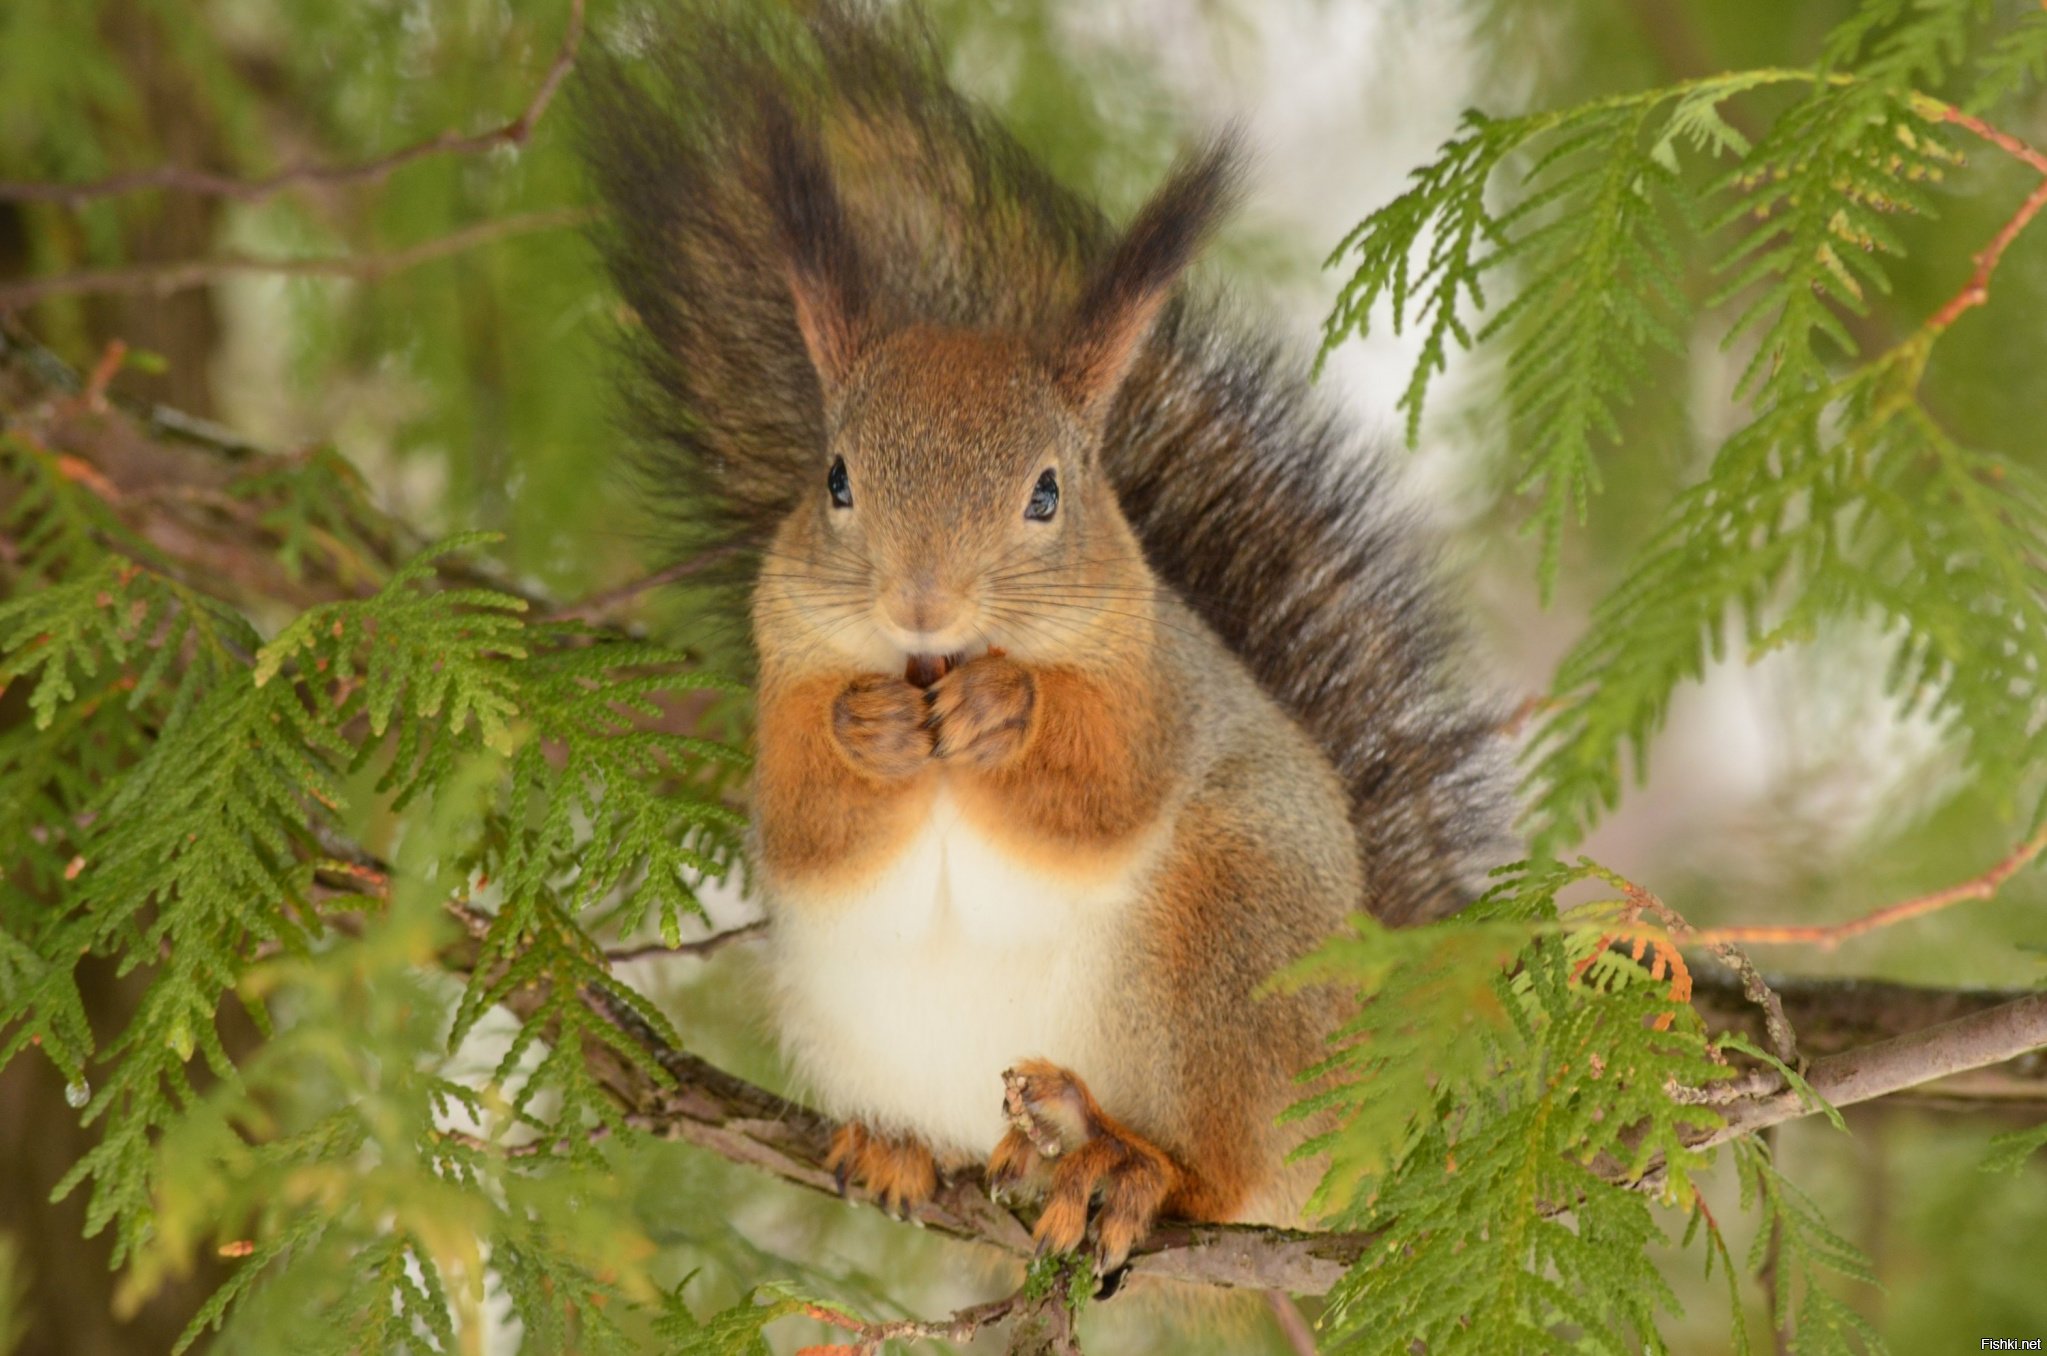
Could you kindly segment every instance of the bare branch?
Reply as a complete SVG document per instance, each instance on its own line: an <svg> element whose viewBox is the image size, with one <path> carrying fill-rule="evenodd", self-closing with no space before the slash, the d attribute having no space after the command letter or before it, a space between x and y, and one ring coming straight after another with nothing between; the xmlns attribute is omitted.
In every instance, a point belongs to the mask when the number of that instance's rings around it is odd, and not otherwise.
<svg viewBox="0 0 2047 1356"><path fill-rule="evenodd" d="M707 957L733 943L757 938L765 934L767 926L766 920L758 920L751 923L727 929L697 940L675 944L655 943L606 951L606 960L613 965L621 963L660 957Z"/></svg>
<svg viewBox="0 0 2047 1356"><path fill-rule="evenodd" d="M1805 1076L1815 1093L1836 1108L1873 1100L1947 1076L1995 1064L2047 1047L2047 992L2040 992L1931 1028L1813 1062ZM1747 1133L1815 1113L1816 1108L1794 1089L1733 1106L1725 1112L1726 1125L1699 1140L1701 1147L1719 1144Z"/></svg>
<svg viewBox="0 0 2047 1356"><path fill-rule="evenodd" d="M596 592L550 613L551 620L576 620L597 624L613 621L625 604L650 591L695 575L736 555L738 547L722 546L698 554L624 584Z"/></svg>
<svg viewBox="0 0 2047 1356"><path fill-rule="evenodd" d="M1965 312L1988 301L1991 278L2012 242L2047 204L2047 177L2040 182L1982 250L1974 256L1974 269L1962 288L1927 321L1926 330L1937 332L1945 329ZM1942 105L1942 119L1965 128L2046 176L2047 154L1953 106Z"/></svg>
<svg viewBox="0 0 2047 1356"><path fill-rule="evenodd" d="M2047 827L2043 829L1987 870L1964 882L1893 904L1838 924L1795 926L1773 925L1749 925L1699 929L1679 939L1713 947L1728 943L1817 944L1830 949L1844 940L1934 912L1964 901L1990 899L2007 880L2047 849Z"/></svg>
<svg viewBox="0 0 2047 1356"><path fill-rule="evenodd" d="M842 1351L868 1356L889 1341L937 1340L958 1343L970 1341L983 1329L1006 1319L1022 1302L1020 1293L958 1311L947 1319L934 1321L900 1320L868 1324L856 1318L821 1305L806 1305L803 1312L811 1318L854 1334L854 1341L848 1346L822 1349Z"/></svg>
<svg viewBox="0 0 2047 1356"><path fill-rule="evenodd" d="M547 71L519 115L494 130L478 134L461 134L450 129L372 160L346 164L299 163L260 179L247 180L189 167L163 166L76 184L0 180L0 201L54 201L73 207L95 200L152 190L165 190L251 202L262 201L292 187L307 185L339 188L378 184L402 167L434 156L482 154L498 148L526 145L576 59L584 30L585 0L571 0L563 39Z"/></svg>
<svg viewBox="0 0 2047 1356"><path fill-rule="evenodd" d="M97 268L33 278L0 286L0 312L19 310L52 297L94 294L138 294L159 297L250 274L374 281L502 239L582 225L594 219L594 210L585 208L557 208L484 221L399 250L381 254L302 258L278 258L242 255Z"/></svg>

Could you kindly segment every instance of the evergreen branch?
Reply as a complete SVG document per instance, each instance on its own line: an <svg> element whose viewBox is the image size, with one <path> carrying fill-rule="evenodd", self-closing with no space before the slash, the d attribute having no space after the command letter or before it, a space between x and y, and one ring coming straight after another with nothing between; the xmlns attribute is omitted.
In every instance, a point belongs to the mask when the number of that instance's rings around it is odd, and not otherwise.
<svg viewBox="0 0 2047 1356"><path fill-rule="evenodd" d="M156 189L249 202L263 201L294 186L334 187L374 186L411 163L438 156L481 155L501 148L526 146L574 63L585 28L585 0L569 0L565 32L555 56L523 109L511 121L484 133L466 134L450 129L372 160L345 164L302 162L256 180L240 179L197 168L166 166L114 175L92 182L74 184L0 180L0 201L55 202L74 208L97 200Z"/></svg>
<svg viewBox="0 0 2047 1356"><path fill-rule="evenodd" d="M1945 909L1959 903L1992 898L2003 884L2047 850L2047 826L2043 828L1989 868L1968 880L1892 904L1836 924L1804 925L1750 924L1692 930L1684 939L1710 946L1731 943L1816 944L1829 950L1845 940Z"/></svg>
<svg viewBox="0 0 2047 1356"><path fill-rule="evenodd" d="M692 1145L821 1195L839 1196L837 1182L824 1166L834 1123L808 1107L746 1082L670 1044L649 1025L600 994L586 991L578 997L643 1048L672 1081L665 1085L650 1078L642 1065L599 1052L600 1078L635 1130ZM1916 1014L1928 1003L1966 1002L1975 1010L1939 1026L1815 1061L1807 1079L1835 1107L1900 1094L1934 1081L2001 1062L2047 1042L2047 995L1950 995L1898 986L1896 991L1878 988L1880 1009ZM1376 1232L1330 1233L1245 1225L1193 1224L1166 1220L1132 1253L1131 1272L1190 1283L1282 1290L1294 1294L1326 1294L1379 1238ZM958 1240L980 1243L1021 1258L1032 1254L1028 1232L1015 1216L990 1202L980 1170L971 1167L950 1175L932 1201L910 1212L913 1224ZM1838 990L1822 984L1787 985L1791 1011L1816 1030L1826 1028L1825 1013L1837 991L1854 1005L1864 1000L1867 987L1850 982ZM1730 1104L1723 1115L1764 1115L1755 1128L1818 1113L1819 1106L1774 1091L1762 1099ZM538 1010L544 996L525 988L507 995L505 1002L517 1015ZM452 902L449 907L473 938L489 924L487 918ZM448 955L449 967L463 973L476 963L473 950ZM1695 1141L1701 1148L1733 1136L1714 1130ZM1627 1174L1616 1164L1608 1169L1617 1181ZM1927 1034L1956 1032L1928 1042Z"/></svg>
<svg viewBox="0 0 2047 1356"><path fill-rule="evenodd" d="M582 226L595 219L588 208L554 208L483 221L394 251L376 254L304 258L283 258L230 254L209 258L86 269L0 285L0 312L19 310L50 298L81 295L139 294L158 298L245 275L327 278L372 282L503 239Z"/></svg>

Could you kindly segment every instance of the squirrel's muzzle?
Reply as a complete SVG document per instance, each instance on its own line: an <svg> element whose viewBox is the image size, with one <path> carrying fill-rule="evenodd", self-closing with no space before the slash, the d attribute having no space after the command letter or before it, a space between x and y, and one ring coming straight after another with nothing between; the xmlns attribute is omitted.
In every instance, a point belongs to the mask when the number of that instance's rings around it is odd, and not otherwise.
<svg viewBox="0 0 2047 1356"><path fill-rule="evenodd" d="M887 586L882 592L880 610L884 620L900 635L939 639L957 630L968 611L965 598L960 592L926 575L903 580ZM904 647L937 652L952 649L941 640L936 644Z"/></svg>

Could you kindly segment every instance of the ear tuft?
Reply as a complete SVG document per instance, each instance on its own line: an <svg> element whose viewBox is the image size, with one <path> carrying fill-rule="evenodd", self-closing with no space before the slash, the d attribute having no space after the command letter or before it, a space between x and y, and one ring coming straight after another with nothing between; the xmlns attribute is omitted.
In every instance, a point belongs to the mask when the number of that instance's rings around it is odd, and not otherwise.
<svg viewBox="0 0 2047 1356"><path fill-rule="evenodd" d="M793 112L777 97L763 101L761 113L765 175L763 190L784 262L802 340L828 398L844 385L867 339L869 290L862 260L815 129L799 125Z"/></svg>
<svg viewBox="0 0 2047 1356"><path fill-rule="evenodd" d="M1136 216L1106 260L1089 279L1058 340L1051 359L1055 381L1071 401L1086 413L1098 414L1108 406L1180 276L1233 205L1237 195L1241 168L1240 139L1230 131L1182 160Z"/></svg>

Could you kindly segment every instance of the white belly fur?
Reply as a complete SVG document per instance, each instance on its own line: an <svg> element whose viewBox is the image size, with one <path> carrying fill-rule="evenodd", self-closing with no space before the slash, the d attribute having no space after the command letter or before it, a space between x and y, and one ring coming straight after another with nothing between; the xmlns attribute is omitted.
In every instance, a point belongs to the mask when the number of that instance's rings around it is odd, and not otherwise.
<svg viewBox="0 0 2047 1356"><path fill-rule="evenodd" d="M1080 1072L1104 1101L1115 1099L1115 1069L1099 1019L1115 938L1155 859L1162 832L1112 878L1077 882L1032 869L985 840L962 820L944 790L911 846L877 878L853 892L833 891L778 899L771 954L784 1046L799 1077L826 1111L882 1129L915 1132L943 1154L985 1156L1004 1132L1001 1073L1021 1058L1044 1057Z"/></svg>

